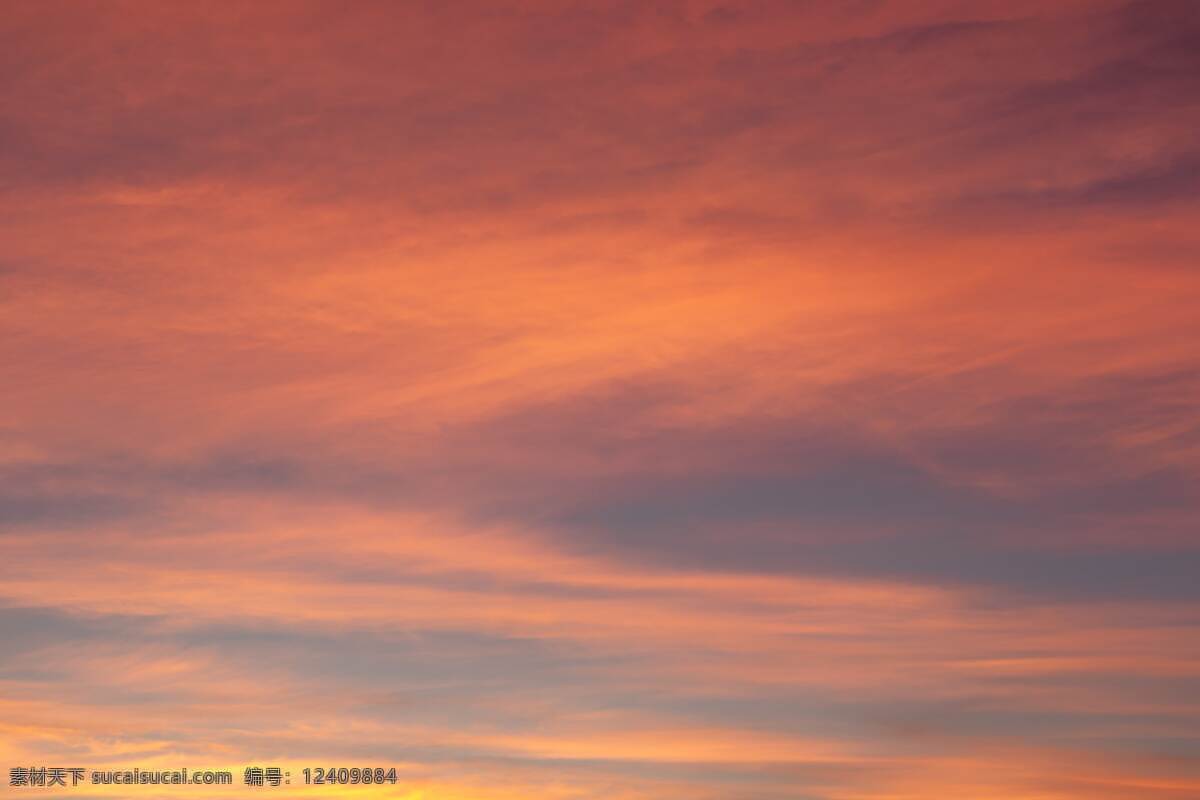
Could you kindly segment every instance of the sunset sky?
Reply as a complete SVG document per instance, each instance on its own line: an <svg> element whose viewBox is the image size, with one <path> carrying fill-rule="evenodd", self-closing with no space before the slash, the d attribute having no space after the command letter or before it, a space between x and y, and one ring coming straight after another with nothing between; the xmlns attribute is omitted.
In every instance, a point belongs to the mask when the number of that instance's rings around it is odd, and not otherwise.
<svg viewBox="0 0 1200 800"><path fill-rule="evenodd" d="M389 798L413 800L1197 800L1200 784L1200 4L1190 0L615 0L611 2L0 0L0 796L51 798ZM241 770L255 764L292 770L290 787L10 788L12 766ZM346 789L298 785L303 767L396 767L396 785Z"/></svg>

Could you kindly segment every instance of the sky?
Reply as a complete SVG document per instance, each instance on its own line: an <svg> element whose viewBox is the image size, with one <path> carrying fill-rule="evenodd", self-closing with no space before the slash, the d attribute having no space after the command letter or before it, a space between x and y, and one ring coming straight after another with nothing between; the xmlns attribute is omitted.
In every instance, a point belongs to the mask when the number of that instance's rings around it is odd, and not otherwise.
<svg viewBox="0 0 1200 800"><path fill-rule="evenodd" d="M46 0L0 6L0 762L11 797L194 799L254 796L491 800L1195 800L1200 790L1200 7L1189 0L683 0L160 3L146 0ZM9 767L242 769L284 766L293 784L277 788L10 788ZM303 767L396 767L395 786L297 786Z"/></svg>

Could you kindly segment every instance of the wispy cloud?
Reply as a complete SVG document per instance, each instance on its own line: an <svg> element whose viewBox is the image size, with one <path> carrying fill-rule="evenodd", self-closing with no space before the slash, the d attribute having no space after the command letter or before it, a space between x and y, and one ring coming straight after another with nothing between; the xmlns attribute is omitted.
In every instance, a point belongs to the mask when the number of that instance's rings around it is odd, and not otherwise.
<svg viewBox="0 0 1200 800"><path fill-rule="evenodd" d="M387 797L826 800L1185 798L1200 794L1200 613L1198 360L1196 10L1188 2L766 3L254 4L208 8L135 2L28 4L0 22L0 409L0 762L239 769L252 763L397 766L399 784L348 793Z"/></svg>

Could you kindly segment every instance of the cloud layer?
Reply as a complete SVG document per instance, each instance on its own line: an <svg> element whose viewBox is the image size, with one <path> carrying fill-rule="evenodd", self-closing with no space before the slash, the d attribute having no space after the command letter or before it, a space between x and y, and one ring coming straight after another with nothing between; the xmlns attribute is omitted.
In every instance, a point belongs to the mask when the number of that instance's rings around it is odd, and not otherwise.
<svg viewBox="0 0 1200 800"><path fill-rule="evenodd" d="M404 798L668 800L1174 800L1200 795L1200 416L1199 233L1200 15L1192 2L500 3L265 2L204 7L107 0L15 6L0 25L0 521L0 763L100 767L397 766L400 782L346 794Z"/></svg>

